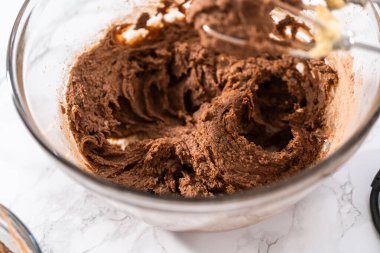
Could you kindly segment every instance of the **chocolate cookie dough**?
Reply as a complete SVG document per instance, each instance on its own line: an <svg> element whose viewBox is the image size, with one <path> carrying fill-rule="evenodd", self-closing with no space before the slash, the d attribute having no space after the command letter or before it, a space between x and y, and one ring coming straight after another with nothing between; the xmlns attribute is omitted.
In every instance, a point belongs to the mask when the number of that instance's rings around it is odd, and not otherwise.
<svg viewBox="0 0 380 253"><path fill-rule="evenodd" d="M194 27L184 22L176 22L154 31L143 40L133 44L120 43L116 38L122 26L114 26L100 43L80 56L71 70L66 97L67 103L66 114L73 137L90 170L95 174L117 184L156 194L177 194L185 197L208 196L235 192L267 185L288 177L315 163L322 155L321 149L329 133L326 123L325 112L330 100L328 90L338 82L337 74L321 60L304 60L286 56L278 57L250 57L240 60L233 56L221 53L201 45L201 39Z"/></svg>
<svg viewBox="0 0 380 253"><path fill-rule="evenodd" d="M3 244L0 240L0 253L13 253L4 245L6 244Z"/></svg>

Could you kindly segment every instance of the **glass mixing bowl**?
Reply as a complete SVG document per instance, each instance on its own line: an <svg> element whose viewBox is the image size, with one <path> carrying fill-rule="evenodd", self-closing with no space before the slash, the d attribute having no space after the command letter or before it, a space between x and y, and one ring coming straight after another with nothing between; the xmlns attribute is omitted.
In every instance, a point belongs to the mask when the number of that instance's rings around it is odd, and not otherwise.
<svg viewBox="0 0 380 253"><path fill-rule="evenodd" d="M353 153L359 146L374 123L380 111L380 72L379 55L358 51L350 52L352 59L345 53L338 53L327 61L337 69L341 77L337 90L333 92L335 96L331 124L336 130L336 136L326 147L330 147L327 157L315 165L287 180L267 187L230 195L206 199L189 199L156 196L115 185L105 181L85 171L61 125L60 102L63 98L69 71L77 55L101 38L112 24L134 20L151 5L151 1L101 0L26 0L19 14L10 39L8 57L8 75L13 87L14 102L23 121L34 137L54 160L56 165L85 187L102 196L111 203L148 223L165 229L177 231L212 231L232 229L256 223L284 210L302 198L319 185L322 180L337 170ZM375 9L369 5L364 9L354 6L350 6L337 13L345 27L358 32L357 37L365 42L378 43L379 25Z"/></svg>

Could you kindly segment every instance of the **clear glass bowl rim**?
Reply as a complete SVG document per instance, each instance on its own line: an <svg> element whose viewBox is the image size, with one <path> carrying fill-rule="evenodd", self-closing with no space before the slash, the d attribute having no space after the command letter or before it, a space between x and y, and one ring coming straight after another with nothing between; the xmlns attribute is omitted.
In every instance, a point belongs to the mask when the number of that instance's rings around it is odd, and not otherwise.
<svg viewBox="0 0 380 253"><path fill-rule="evenodd" d="M17 73L18 69L16 62L18 55L19 43L18 39L25 30L27 25L28 19L32 12L34 5L40 0L26 0L20 10L14 24L9 40L7 56L7 77L12 86L13 100L16 108L24 124L35 139L49 155L61 164L67 174L82 185L99 194L124 203L151 209L155 209L188 212L216 212L228 209L234 209L243 207L252 206L252 200L257 203L262 203L289 187L293 187L293 192L297 190L303 182L315 183L335 172L329 165L337 162L344 155L355 149L365 137L376 121L380 114L380 88L377 92L375 100L371 109L367 114L363 124L359 127L345 143L335 151L317 164L308 168L286 180L272 185L229 195L217 196L213 198L198 198L190 199L172 196L160 196L147 193L114 184L103 179L87 173L50 148L47 141L40 136L29 120L28 115L28 111L23 104L23 100L20 95L19 87L23 85L22 79L20 83ZM372 4L370 6L376 17L379 17L379 14ZM380 31L380 18L377 18L377 29Z"/></svg>

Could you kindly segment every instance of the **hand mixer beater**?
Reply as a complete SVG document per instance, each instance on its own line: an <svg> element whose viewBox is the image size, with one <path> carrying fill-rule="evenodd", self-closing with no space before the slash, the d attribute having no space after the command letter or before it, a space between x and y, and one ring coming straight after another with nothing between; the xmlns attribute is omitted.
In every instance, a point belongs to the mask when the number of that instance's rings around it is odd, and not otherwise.
<svg viewBox="0 0 380 253"><path fill-rule="evenodd" d="M334 50L349 50L353 48L357 48L378 53L380 53L380 46L364 43L357 40L353 32L349 31L343 31L340 23L334 16L331 11L335 9L342 8L349 3L358 4L362 6L366 4L374 4L373 0L327 0L324 5L305 5L299 0L239 0L231 3L235 6L232 10L223 10L225 14L220 16L217 22L206 17L200 18L196 10L189 10L189 14L191 21L207 35L211 38L245 49L247 54L254 52L258 54L265 53L284 54L309 58L314 58L323 57ZM241 22L227 25L229 21L223 18L228 16L236 18ZM203 1L203 10L210 1L198 0L193 0L193 3L197 1ZM266 21L270 20L271 24L270 29ZM238 8L239 12L231 13ZM240 32L236 27L240 26ZM244 16L244 12L249 14ZM275 29L271 29L273 25Z"/></svg>

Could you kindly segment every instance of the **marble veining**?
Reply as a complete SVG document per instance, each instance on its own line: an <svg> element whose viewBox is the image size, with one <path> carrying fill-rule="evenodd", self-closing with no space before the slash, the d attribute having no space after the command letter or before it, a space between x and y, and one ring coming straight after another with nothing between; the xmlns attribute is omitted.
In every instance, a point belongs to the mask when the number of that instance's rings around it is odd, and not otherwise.
<svg viewBox="0 0 380 253"><path fill-rule="evenodd" d="M43 251L49 253L59 253L84 252L88 253L107 252L225 252L242 253L247 252L268 253L291 252L317 253L322 252L380 252L380 240L371 223L368 201L372 178L380 168L380 122L378 122L361 148L343 167L306 198L287 211L268 220L253 226L237 230L219 233L172 233L147 225L112 207L101 198L91 193L56 169L48 156L36 143L23 125L13 106L9 85L5 78L5 68L1 66L0 73L0 202L11 208L29 227L37 239ZM8 23L0 25L0 32L3 38L8 36L13 21L22 2L18 0L0 4L0 15ZM5 55L6 43L1 42L0 52Z"/></svg>

